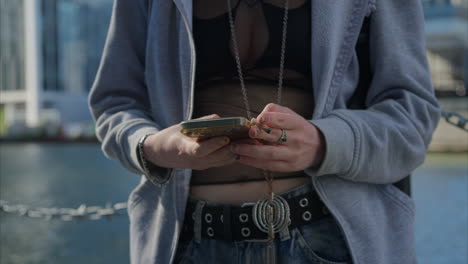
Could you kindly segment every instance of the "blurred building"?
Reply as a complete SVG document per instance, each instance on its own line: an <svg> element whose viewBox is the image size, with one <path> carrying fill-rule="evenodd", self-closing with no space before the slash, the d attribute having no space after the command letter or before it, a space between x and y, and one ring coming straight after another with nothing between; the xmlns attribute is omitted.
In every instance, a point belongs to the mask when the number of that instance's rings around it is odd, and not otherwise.
<svg viewBox="0 0 468 264"><path fill-rule="evenodd" d="M468 0L423 0L424 12L425 13L428 55L432 74L432 78L438 97L446 97L467 96L468 86Z"/></svg>
<svg viewBox="0 0 468 264"><path fill-rule="evenodd" d="M2 123L11 124L23 124L34 126L48 122L61 123L91 120L87 106L87 96L97 70L105 40L113 0L0 0L0 134L2 129ZM439 96L466 96L468 80L468 0L420 0L423 2L426 24L428 51L434 85Z"/></svg>
<svg viewBox="0 0 468 264"><path fill-rule="evenodd" d="M25 106L25 100L14 100L13 96L6 98L4 94L8 87L11 94L23 95L20 97L25 97L24 93L25 87L25 57L24 6L22 1L0 0L0 119L0 123L4 123L6 119L10 119L12 114L15 110L24 112ZM24 118L24 115L20 118Z"/></svg>
<svg viewBox="0 0 468 264"><path fill-rule="evenodd" d="M87 97L98 67L100 58L104 44L112 8L112 0L0 0L0 118L7 124L23 124L34 127L46 123L63 123L92 120L87 105Z"/></svg>

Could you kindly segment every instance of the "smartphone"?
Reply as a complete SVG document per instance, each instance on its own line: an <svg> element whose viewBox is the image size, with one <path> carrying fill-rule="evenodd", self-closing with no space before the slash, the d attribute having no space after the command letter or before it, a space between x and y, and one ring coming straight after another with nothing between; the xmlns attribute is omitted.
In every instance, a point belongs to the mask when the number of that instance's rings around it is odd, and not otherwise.
<svg viewBox="0 0 468 264"><path fill-rule="evenodd" d="M181 123L181 133L189 137L200 139L205 139L213 137L222 136L226 136L231 139L236 139L247 138L249 129L251 125L249 120L245 118L241 117L229 117L227 118L222 118L202 120L192 120L186 121Z"/></svg>

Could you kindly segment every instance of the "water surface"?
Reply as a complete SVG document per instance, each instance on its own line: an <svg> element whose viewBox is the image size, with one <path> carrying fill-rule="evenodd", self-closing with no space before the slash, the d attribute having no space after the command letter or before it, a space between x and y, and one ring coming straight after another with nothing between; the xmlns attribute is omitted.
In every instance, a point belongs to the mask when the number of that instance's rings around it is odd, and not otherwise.
<svg viewBox="0 0 468 264"><path fill-rule="evenodd" d="M76 208L82 204L104 206L108 201L113 203L125 201L129 193L138 183L139 177L124 170L115 161L111 161L104 157L98 144L5 144L0 146L0 199L29 205L33 207L71 207ZM0 263L24 264L47 263L73 264L84 263L129 263L128 246L128 216L115 217L111 220L62 222L58 220L47 221L16 216L0 214ZM431 154L424 165L413 174L413 196L417 205L416 234L416 242L419 264L468 264L468 154Z"/></svg>

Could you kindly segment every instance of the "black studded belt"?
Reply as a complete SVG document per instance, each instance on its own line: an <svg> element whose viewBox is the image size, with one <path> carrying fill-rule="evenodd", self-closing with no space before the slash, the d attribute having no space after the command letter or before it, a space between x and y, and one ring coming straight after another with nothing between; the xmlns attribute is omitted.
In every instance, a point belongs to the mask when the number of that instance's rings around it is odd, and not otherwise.
<svg viewBox="0 0 468 264"><path fill-rule="evenodd" d="M258 224L258 220L254 219L254 211L255 203L245 205L241 207L237 206L224 205L216 206L206 205L202 207L197 220L196 208L198 203L203 203L200 201L196 201L188 200L183 228L183 235L193 235L197 221L201 227L196 229L201 231L201 238L215 239L229 241L263 240L268 237L268 234L260 229ZM288 226L290 229L301 226L326 217L330 217L329 212L314 190L302 195L297 196L284 200L289 207L289 216L290 222Z"/></svg>

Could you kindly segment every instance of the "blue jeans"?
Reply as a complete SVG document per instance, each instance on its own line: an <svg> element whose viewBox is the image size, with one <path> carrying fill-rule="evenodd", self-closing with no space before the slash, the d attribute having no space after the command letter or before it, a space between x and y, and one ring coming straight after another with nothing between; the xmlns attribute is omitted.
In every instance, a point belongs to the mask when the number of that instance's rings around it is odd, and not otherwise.
<svg viewBox="0 0 468 264"><path fill-rule="evenodd" d="M351 263L351 258L345 241L342 235L341 231L334 218L331 216L297 228L289 229L289 235L277 236L274 242L276 246L277 256L277 263L306 264L304 263L319 264L332 264ZM180 264L213 263L231 264L251 263L260 264L265 263L265 255L267 243L263 242L227 242L222 240L218 240L202 238L199 242L195 241L192 234L182 234L179 241L174 263ZM281 194L284 198L288 198L304 194L313 190L312 184L307 184L293 189L285 193ZM206 202L208 205L216 203Z"/></svg>

